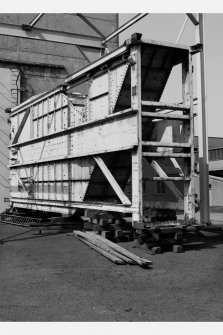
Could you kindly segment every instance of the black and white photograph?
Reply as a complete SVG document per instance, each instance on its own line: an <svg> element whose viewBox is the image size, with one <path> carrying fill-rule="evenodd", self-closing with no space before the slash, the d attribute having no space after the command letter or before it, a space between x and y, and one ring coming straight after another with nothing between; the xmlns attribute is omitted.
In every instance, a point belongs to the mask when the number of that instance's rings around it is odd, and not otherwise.
<svg viewBox="0 0 223 335"><path fill-rule="evenodd" d="M0 328L3 335L18 324L22 335L27 325L32 323L27 334L42 325L45 333L67 332L63 326L86 325L86 333L142 332L159 333L156 324L167 335L176 324L177 333L205 332L205 327L215 334L222 332L223 310L223 118L222 106L223 86L223 11L193 7L180 9L166 5L156 10L150 3L116 6L95 3L79 8L78 4L61 5L41 2L38 8L29 3L19 8L19 3L7 9L7 4L0 5ZM53 323L53 328L47 328L47 323ZM83 332L80 327L76 332Z"/></svg>

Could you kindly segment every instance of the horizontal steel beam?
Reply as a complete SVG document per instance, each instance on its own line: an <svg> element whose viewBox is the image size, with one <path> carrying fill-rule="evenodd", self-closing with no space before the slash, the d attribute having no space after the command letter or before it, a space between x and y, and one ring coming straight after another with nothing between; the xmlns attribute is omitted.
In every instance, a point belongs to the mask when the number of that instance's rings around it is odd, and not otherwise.
<svg viewBox="0 0 223 335"><path fill-rule="evenodd" d="M142 112L142 117L148 117L156 119L160 119L173 120L189 120L190 118L190 116L189 115L185 115L169 114L165 113L161 114L162 113L148 112Z"/></svg>
<svg viewBox="0 0 223 335"><path fill-rule="evenodd" d="M7 67L11 65L16 65L14 64L29 66L37 66L42 68L46 68L61 69L65 69L64 65L55 64L43 63L36 62L24 61L16 60L12 59L0 58L1 67Z"/></svg>
<svg viewBox="0 0 223 335"><path fill-rule="evenodd" d="M162 152L144 152L143 151L142 156L149 157L159 157L163 158L168 157L183 158L187 158L191 157L191 154L187 153L174 153L166 151Z"/></svg>
<svg viewBox="0 0 223 335"><path fill-rule="evenodd" d="M143 178L143 180L148 181L146 180L151 181L188 181L192 178L186 177L149 177L151 178L147 177L149 178Z"/></svg>
<svg viewBox="0 0 223 335"><path fill-rule="evenodd" d="M150 39L145 38L141 38L141 43L146 44L151 44L156 45L162 47L172 48L176 50L179 49L183 51L183 50L187 50L190 51L190 46L183 45L169 42L162 42Z"/></svg>
<svg viewBox="0 0 223 335"><path fill-rule="evenodd" d="M12 108L10 116L13 116L24 111L27 108L32 106L32 105L37 103L57 93L62 92L63 92L63 85L61 85L47 92L42 93L35 96L32 97L34 98L31 98L25 101L19 105Z"/></svg>
<svg viewBox="0 0 223 335"><path fill-rule="evenodd" d="M66 161L78 158L85 157L89 157L89 154L81 154L77 155L67 156L64 157L54 158L39 160L26 162L24 163L14 164L8 165L8 168L14 169L12 168L18 167L29 166L42 164L46 163L50 163L58 161ZM133 146L129 145L131 146L121 147L117 150L115 150L115 151L132 150L134 149L134 146ZM93 155L96 154L103 154L111 152L115 152L114 151L114 149L109 149L107 150L93 153Z"/></svg>
<svg viewBox="0 0 223 335"><path fill-rule="evenodd" d="M31 31L27 31L23 30L21 26L12 24L4 23L0 23L0 35L17 37L42 41L52 42L73 45L79 45L84 46L101 49L102 47L100 42L102 38L96 37L83 35L65 32L59 31L49 30L33 27Z"/></svg>
<svg viewBox="0 0 223 335"><path fill-rule="evenodd" d="M158 102L150 101L142 101L142 106L145 107L153 107L161 109L168 109L182 111L190 111L190 106L189 106L182 104L171 104Z"/></svg>
<svg viewBox="0 0 223 335"><path fill-rule="evenodd" d="M15 197L11 197L11 202L13 202L16 207L16 203L25 205L24 204L36 206L45 206L63 208L68 208L73 209L77 208L86 209L93 209L98 210L111 211L125 213L133 213L135 209L132 207L125 205L120 205L109 203L99 203L101 202L95 203L91 202L91 203L88 202L60 201L47 200L47 199L42 200L38 199L38 200L23 199Z"/></svg>
<svg viewBox="0 0 223 335"><path fill-rule="evenodd" d="M88 65L82 69L71 75L66 78L65 81L66 84L70 84L74 81L85 75L89 72L96 68L101 66L106 63L111 59L123 54L125 52L126 52L128 47L124 45L125 46L122 46L112 52L109 53L89 65ZM69 86L67 88L69 91Z"/></svg>
<svg viewBox="0 0 223 335"><path fill-rule="evenodd" d="M191 144L189 143L179 143L175 142L171 143L165 142L147 141L142 141L142 145L145 146L162 147L168 147L173 148L171 147L183 148L187 148L191 147Z"/></svg>
<svg viewBox="0 0 223 335"><path fill-rule="evenodd" d="M68 133L78 131L85 128L90 128L96 126L94 125L103 124L113 120L127 117L132 114L136 114L136 110L132 110L131 108L123 111L108 115L108 116L102 119L98 119L89 121L86 122L75 126L70 127L66 129L55 132L51 134L45 135L41 137L37 137L23 142L21 142L14 144L9 145L8 148L26 146L24 145L29 145L35 143L45 141L50 139L68 134Z"/></svg>

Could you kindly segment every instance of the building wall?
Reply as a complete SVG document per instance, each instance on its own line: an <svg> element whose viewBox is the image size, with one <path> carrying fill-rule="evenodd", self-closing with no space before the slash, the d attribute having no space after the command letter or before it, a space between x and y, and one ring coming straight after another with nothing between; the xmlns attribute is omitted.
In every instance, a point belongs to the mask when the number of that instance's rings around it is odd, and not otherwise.
<svg viewBox="0 0 223 335"><path fill-rule="evenodd" d="M223 178L211 176L209 176L209 190L210 206L223 206ZM195 179L195 191L198 195L198 202L199 200L199 174Z"/></svg>
<svg viewBox="0 0 223 335"><path fill-rule="evenodd" d="M34 95L48 90L62 83L64 78L68 75L80 69L88 64L88 62L76 45L72 45L43 41L20 38L12 36L6 36L0 35L0 60L1 66L10 67L17 66L21 72L21 85L24 90L22 92L22 101ZM73 33L82 37L87 36L93 39L99 35L85 22L81 18L74 14L46 14L36 23L35 27L57 32ZM106 36L118 28L118 14L92 14L83 14L100 32ZM0 24L3 23L18 25L27 24L32 21L36 14L0 14ZM100 57L100 51L94 48L82 47L83 51L91 62ZM112 50L118 46L118 36L108 43L109 50Z"/></svg>
<svg viewBox="0 0 223 335"><path fill-rule="evenodd" d="M20 38L13 36L8 36L0 35L0 75L2 84L7 86L7 99L0 95L0 133L1 131L0 152L0 212L8 207L8 203L3 201L9 197L9 172L7 167L8 163L9 127L7 121L8 115L4 113L5 108L13 106L17 103L17 89L22 89L18 92L19 102L22 102L34 95L47 91L63 83L65 78L69 75L86 66L88 62L77 46L73 45L43 41ZM48 30L62 32L73 33L78 35L82 38L87 36L93 39L98 35L90 26L75 14L45 14L37 23L35 27ZM83 15L100 31L106 36L118 28L118 14L106 13L95 14L88 13ZM5 23L13 25L29 24L37 14L6 14L0 13L0 24ZM94 48L82 47L82 50L89 60L91 62L100 57L100 50ZM118 36L107 44L110 51L118 47ZM0 93L6 94L2 85L0 87ZM4 80L1 74L5 73Z"/></svg>
<svg viewBox="0 0 223 335"><path fill-rule="evenodd" d="M8 69L0 69L0 211L4 209L8 206L9 202L7 202L9 197L9 171L8 166L9 162L8 155L8 150L7 146L9 145L9 130L8 115L3 111L7 108L11 106L11 102L10 98L11 92L10 93L11 75L11 71Z"/></svg>

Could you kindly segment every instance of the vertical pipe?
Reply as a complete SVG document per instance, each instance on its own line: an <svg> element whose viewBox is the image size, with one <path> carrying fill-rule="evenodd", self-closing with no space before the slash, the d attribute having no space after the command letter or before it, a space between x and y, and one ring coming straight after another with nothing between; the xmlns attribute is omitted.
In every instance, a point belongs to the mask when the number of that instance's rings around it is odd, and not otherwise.
<svg viewBox="0 0 223 335"><path fill-rule="evenodd" d="M202 48L200 52L196 55L197 67L198 103L198 129L199 151L199 161L200 183L200 220L202 224L210 224L209 194L209 179L208 156L208 149L207 126L207 121L206 104L205 97L206 93L205 72L205 66L204 43L204 25L203 14L199 14L199 25L196 26L196 42L202 44Z"/></svg>

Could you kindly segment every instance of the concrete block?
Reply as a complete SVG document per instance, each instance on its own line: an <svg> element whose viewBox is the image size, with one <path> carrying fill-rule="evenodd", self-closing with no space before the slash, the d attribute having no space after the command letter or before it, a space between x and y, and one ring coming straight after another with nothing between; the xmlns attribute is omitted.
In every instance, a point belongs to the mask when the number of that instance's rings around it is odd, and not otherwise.
<svg viewBox="0 0 223 335"><path fill-rule="evenodd" d="M93 225L92 228L93 231L102 231L103 230L101 226L97 225Z"/></svg>
<svg viewBox="0 0 223 335"><path fill-rule="evenodd" d="M148 250L148 244L144 243L140 246L143 250Z"/></svg>
<svg viewBox="0 0 223 335"><path fill-rule="evenodd" d="M177 232L176 234L175 232L175 236L174 239L178 241L181 241L183 239L183 235L182 232Z"/></svg>
<svg viewBox="0 0 223 335"><path fill-rule="evenodd" d="M182 253L183 251L183 246L179 245L174 245L173 248L173 252L178 253Z"/></svg>
<svg viewBox="0 0 223 335"><path fill-rule="evenodd" d="M161 248L158 246L154 247L151 249L152 254L161 254Z"/></svg>
<svg viewBox="0 0 223 335"><path fill-rule="evenodd" d="M144 245L143 244L145 240L144 236L138 236L138 242L140 245Z"/></svg>
<svg viewBox="0 0 223 335"><path fill-rule="evenodd" d="M122 237L123 235L123 231L121 230L115 230L115 238Z"/></svg>
<svg viewBox="0 0 223 335"><path fill-rule="evenodd" d="M140 247L140 243L139 243L138 239L134 239L133 246L131 247L136 248Z"/></svg>
<svg viewBox="0 0 223 335"><path fill-rule="evenodd" d="M158 241L160 238L159 234L155 233L153 233L152 236L154 240Z"/></svg>
<svg viewBox="0 0 223 335"><path fill-rule="evenodd" d="M104 226L106 226L108 224L108 220L106 219L99 219L99 225Z"/></svg>
<svg viewBox="0 0 223 335"><path fill-rule="evenodd" d="M110 239L111 237L111 231L101 231L101 236L103 236L105 238Z"/></svg>

